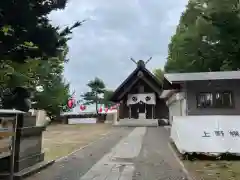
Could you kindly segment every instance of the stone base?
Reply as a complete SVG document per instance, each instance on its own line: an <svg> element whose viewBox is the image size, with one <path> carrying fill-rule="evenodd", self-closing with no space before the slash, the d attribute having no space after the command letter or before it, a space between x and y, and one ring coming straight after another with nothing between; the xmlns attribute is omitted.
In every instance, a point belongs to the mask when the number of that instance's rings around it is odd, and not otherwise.
<svg viewBox="0 0 240 180"><path fill-rule="evenodd" d="M38 163L30 167L26 168L23 170L14 174L14 180L22 180L27 177L32 175L46 168L54 163L56 161L51 161L47 162L43 161L43 162ZM9 173L0 173L0 179L3 180L9 180Z"/></svg>
<svg viewBox="0 0 240 180"><path fill-rule="evenodd" d="M41 152L42 147L42 131L45 130L45 127L38 127L34 126L36 127L28 127L18 128L17 130L17 134L18 136L16 141L15 156L15 172L18 172L24 169L34 165L44 160L44 153Z"/></svg>
<svg viewBox="0 0 240 180"><path fill-rule="evenodd" d="M15 149L15 158L14 167L15 179L20 179L20 177L24 176L27 174L31 174L31 172L35 172L42 169L42 168L47 166L47 165L52 163L50 162L44 162L44 154L42 151L42 133L45 129L47 127L42 127L36 126L36 117L32 116L27 113L28 114L20 115L18 116L18 120L16 125L17 131L16 130ZM0 178L1 180L5 178L9 179L10 167L10 156L3 158L0 159Z"/></svg>
<svg viewBox="0 0 240 180"><path fill-rule="evenodd" d="M115 122L114 126L130 127L158 127L158 120L156 119L120 119L120 121L116 124Z"/></svg>
<svg viewBox="0 0 240 180"><path fill-rule="evenodd" d="M15 172L18 172L23 170L24 169L34 165L40 162L44 161L44 153L39 153L41 154L37 154L30 156L29 156L23 159L21 159L17 161L16 160L15 167Z"/></svg>

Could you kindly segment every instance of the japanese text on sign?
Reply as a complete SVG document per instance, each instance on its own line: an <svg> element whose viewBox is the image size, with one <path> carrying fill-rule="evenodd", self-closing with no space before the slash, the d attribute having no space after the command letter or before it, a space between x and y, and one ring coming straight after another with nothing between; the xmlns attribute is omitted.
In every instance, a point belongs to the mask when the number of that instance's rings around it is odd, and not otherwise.
<svg viewBox="0 0 240 180"><path fill-rule="evenodd" d="M175 144L180 153L192 152L205 153L212 153L216 154L221 153L240 153L240 116L218 116L213 115L209 116L174 116L171 131L171 138Z"/></svg>
<svg viewBox="0 0 240 180"><path fill-rule="evenodd" d="M232 130L228 132L229 135L233 137L240 137L240 135L239 131L233 130ZM224 137L225 134L227 134L223 132L225 131L217 130L219 131L214 131L212 134L215 136L219 136ZM206 131L204 131L203 134L202 138L203 137L211 137L211 133Z"/></svg>

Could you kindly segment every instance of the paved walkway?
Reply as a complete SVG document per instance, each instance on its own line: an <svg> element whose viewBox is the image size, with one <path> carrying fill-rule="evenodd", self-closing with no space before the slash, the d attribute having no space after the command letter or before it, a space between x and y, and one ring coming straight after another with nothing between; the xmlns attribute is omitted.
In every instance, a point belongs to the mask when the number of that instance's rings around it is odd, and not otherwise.
<svg viewBox="0 0 240 180"><path fill-rule="evenodd" d="M180 166L172 154L171 150L169 149L168 142L169 133L165 128L161 127L158 128L154 127L150 128L142 127L136 128L116 128L112 134L106 138L99 141L69 157L65 161L56 163L47 169L31 177L27 178L27 180L38 180L42 179L51 180L181 180L185 179L185 175L181 170Z"/></svg>
<svg viewBox="0 0 240 180"><path fill-rule="evenodd" d="M140 152L142 144L142 140L146 130L147 129L143 127L141 128L137 128L133 130L130 135L123 139L112 149L110 153L106 155L91 168L80 180L93 180L91 179L98 180L128 180L132 179L133 174L134 170L134 166L133 162L128 162L134 159L133 158L137 157Z"/></svg>
<svg viewBox="0 0 240 180"><path fill-rule="evenodd" d="M169 137L170 133L163 127L156 128L148 128L146 133L143 139L141 152L134 162L135 166L135 171L132 179L135 180L182 180L187 179L184 174L180 165L173 155L168 143L169 141Z"/></svg>

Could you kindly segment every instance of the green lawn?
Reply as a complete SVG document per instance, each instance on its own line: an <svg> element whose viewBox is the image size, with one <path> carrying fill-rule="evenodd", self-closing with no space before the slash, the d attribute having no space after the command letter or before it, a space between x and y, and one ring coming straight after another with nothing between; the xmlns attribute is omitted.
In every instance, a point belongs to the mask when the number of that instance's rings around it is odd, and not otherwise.
<svg viewBox="0 0 240 180"><path fill-rule="evenodd" d="M195 177L196 180L240 180L240 161L199 161L201 160L194 161L190 161L184 160L183 162L185 166L192 176Z"/></svg>

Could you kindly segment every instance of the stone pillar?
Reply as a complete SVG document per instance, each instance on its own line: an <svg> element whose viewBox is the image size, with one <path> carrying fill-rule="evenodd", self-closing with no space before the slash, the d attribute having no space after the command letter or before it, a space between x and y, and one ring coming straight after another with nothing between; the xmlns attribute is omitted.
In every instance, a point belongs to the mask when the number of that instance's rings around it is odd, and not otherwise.
<svg viewBox="0 0 240 180"><path fill-rule="evenodd" d="M42 126L37 127L36 124L36 116L31 116L30 112L23 115L19 115L17 124L15 147L15 157L14 168L15 172L14 176L14 180L18 180L22 178L23 177L28 176L32 174L37 172L42 169L53 163L55 161L45 162L44 161L44 152L42 152L42 133L45 129L45 127L40 127ZM10 169L10 156L0 159L0 179L5 179L7 180L9 175Z"/></svg>
<svg viewBox="0 0 240 180"><path fill-rule="evenodd" d="M118 110L114 113L113 114L113 125L115 125L119 124L118 117L119 119L118 114Z"/></svg>
<svg viewBox="0 0 240 180"><path fill-rule="evenodd" d="M45 129L45 127L40 126L36 126L36 116L32 116L28 113L23 115L19 115L19 119L18 119L16 136L15 149L15 172L18 172L24 169L34 165L44 160L44 152L42 152L42 133Z"/></svg>

